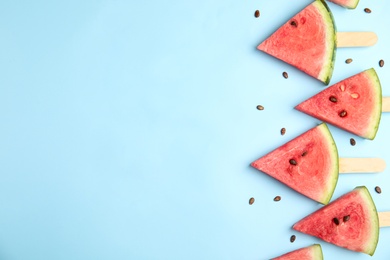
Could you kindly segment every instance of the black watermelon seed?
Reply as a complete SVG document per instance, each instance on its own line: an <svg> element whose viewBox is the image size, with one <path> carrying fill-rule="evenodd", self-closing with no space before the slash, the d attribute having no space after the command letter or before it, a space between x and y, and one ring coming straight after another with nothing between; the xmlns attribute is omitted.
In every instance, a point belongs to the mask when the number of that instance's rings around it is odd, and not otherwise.
<svg viewBox="0 0 390 260"><path fill-rule="evenodd" d="M249 200L249 205L252 205L255 201L255 200L252 196Z"/></svg>
<svg viewBox="0 0 390 260"><path fill-rule="evenodd" d="M281 196L276 196L274 199L274 201L280 201L281 200Z"/></svg>
<svg viewBox="0 0 390 260"><path fill-rule="evenodd" d="M264 110L264 107L262 105L258 105L257 108L259 110Z"/></svg>
<svg viewBox="0 0 390 260"><path fill-rule="evenodd" d="M340 112L339 116L341 117L345 117L347 114L348 113L344 110Z"/></svg>
<svg viewBox="0 0 390 260"><path fill-rule="evenodd" d="M286 132L286 128L282 128L280 132L281 132L281 135L284 135Z"/></svg>
<svg viewBox="0 0 390 260"><path fill-rule="evenodd" d="M296 240L296 236L294 235L293 234L290 238L290 242L292 243Z"/></svg>
<svg viewBox="0 0 390 260"><path fill-rule="evenodd" d="M284 78L288 79L286 78L288 78L288 73L287 72L283 72L283 74L282 74Z"/></svg>
<svg viewBox="0 0 390 260"><path fill-rule="evenodd" d="M337 218L333 218L333 222L337 225L339 225L339 219Z"/></svg>
<svg viewBox="0 0 390 260"><path fill-rule="evenodd" d="M382 192L380 187L378 186L376 186L375 189L375 191L379 194Z"/></svg>
<svg viewBox="0 0 390 260"><path fill-rule="evenodd" d="M343 221L346 222L350 219L350 215L347 215L343 217Z"/></svg>
<svg viewBox="0 0 390 260"><path fill-rule="evenodd" d="M350 138L350 144L353 146L357 145L356 144L356 142L354 138Z"/></svg>
<svg viewBox="0 0 390 260"><path fill-rule="evenodd" d="M379 62L379 66L382 67L384 66L384 60L380 60Z"/></svg>
<svg viewBox="0 0 390 260"><path fill-rule="evenodd" d="M307 151L304 151L301 156L303 157L303 156L307 155Z"/></svg>
<svg viewBox="0 0 390 260"><path fill-rule="evenodd" d="M258 10L256 10L254 14L254 15L256 18L260 17L260 11Z"/></svg>
<svg viewBox="0 0 390 260"><path fill-rule="evenodd" d="M297 166L297 162L293 159L290 159L289 162L290 164L295 166L296 164Z"/></svg>
<svg viewBox="0 0 390 260"><path fill-rule="evenodd" d="M329 100L334 103L338 102L337 101L337 98L334 96L330 96Z"/></svg>
<svg viewBox="0 0 390 260"><path fill-rule="evenodd" d="M345 63L350 64L353 60L351 58L347 58L349 59L346 59Z"/></svg>
<svg viewBox="0 0 390 260"><path fill-rule="evenodd" d="M365 7L364 12L369 13L371 13L371 9L367 8L366 9Z"/></svg>

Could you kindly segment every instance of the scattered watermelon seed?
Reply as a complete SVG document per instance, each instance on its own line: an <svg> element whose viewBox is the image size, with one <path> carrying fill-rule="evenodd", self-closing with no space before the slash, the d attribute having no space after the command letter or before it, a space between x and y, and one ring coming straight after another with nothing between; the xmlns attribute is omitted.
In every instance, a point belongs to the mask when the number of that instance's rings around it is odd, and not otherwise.
<svg viewBox="0 0 390 260"><path fill-rule="evenodd" d="M375 191L379 194L382 192L380 187L378 186L376 186L375 189Z"/></svg>
<svg viewBox="0 0 390 260"><path fill-rule="evenodd" d="M350 138L350 144L353 146L357 145L356 144L356 142L354 138Z"/></svg>
<svg viewBox="0 0 390 260"><path fill-rule="evenodd" d="M290 159L289 162L290 164L295 166L296 164L297 166L297 162L293 159Z"/></svg>
<svg viewBox="0 0 390 260"><path fill-rule="evenodd" d="M286 78L288 78L288 73L287 72L283 72L283 74L282 74L284 78L288 79Z"/></svg>
<svg viewBox="0 0 390 260"><path fill-rule="evenodd" d="M347 114L348 113L344 110L340 112L339 116L341 117L345 117Z"/></svg>
<svg viewBox="0 0 390 260"><path fill-rule="evenodd" d="M307 151L304 151L301 156L303 157L303 156L307 155Z"/></svg>
<svg viewBox="0 0 390 260"><path fill-rule="evenodd" d="M258 105L257 108L259 110L264 110L264 107L262 105Z"/></svg>
<svg viewBox="0 0 390 260"><path fill-rule="evenodd" d="M256 10L254 14L254 15L257 19L260 15L260 11L258 10Z"/></svg>
<svg viewBox="0 0 390 260"><path fill-rule="evenodd" d="M252 205L255 201L255 200L252 196L249 200L249 205Z"/></svg>
<svg viewBox="0 0 390 260"><path fill-rule="evenodd" d="M290 238L290 242L292 243L296 240L296 236L294 235L293 234Z"/></svg>
<svg viewBox="0 0 390 260"><path fill-rule="evenodd" d="M350 215L347 215L343 217L343 221L346 222L350 219Z"/></svg>
<svg viewBox="0 0 390 260"><path fill-rule="evenodd" d="M347 58L349 59L346 59L345 63L350 64L353 60L351 58Z"/></svg>
<svg viewBox="0 0 390 260"><path fill-rule="evenodd" d="M379 62L379 66L382 67L384 66L384 60L380 60Z"/></svg>
<svg viewBox="0 0 390 260"><path fill-rule="evenodd" d="M286 128L282 128L280 132L281 132L281 135L284 135L286 132Z"/></svg>
<svg viewBox="0 0 390 260"><path fill-rule="evenodd" d="M367 8L366 9L365 7L364 12L369 13L371 13L371 9Z"/></svg>
<svg viewBox="0 0 390 260"><path fill-rule="evenodd" d="M274 201L280 201L281 199L281 197L280 196L276 196L274 199Z"/></svg>
<svg viewBox="0 0 390 260"><path fill-rule="evenodd" d="M333 222L337 225L339 225L339 219L337 218L333 218Z"/></svg>
<svg viewBox="0 0 390 260"><path fill-rule="evenodd" d="M335 96L331 96L329 99L331 102L336 103L337 102L337 98Z"/></svg>

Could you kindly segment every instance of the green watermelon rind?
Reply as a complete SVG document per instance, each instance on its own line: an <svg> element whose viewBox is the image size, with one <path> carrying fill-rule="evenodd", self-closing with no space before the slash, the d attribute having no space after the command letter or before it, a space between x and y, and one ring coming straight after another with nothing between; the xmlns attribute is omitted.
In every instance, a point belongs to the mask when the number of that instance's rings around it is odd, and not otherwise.
<svg viewBox="0 0 390 260"><path fill-rule="evenodd" d="M374 253L376 249L379 239L379 219L377 210L374 202L368 190L365 186L359 186L355 188L355 190L359 190L360 193L362 197L363 197L370 212L370 217L372 221L371 223L372 225L372 233L369 240L369 244L367 249L364 252L372 256Z"/></svg>
<svg viewBox="0 0 390 260"><path fill-rule="evenodd" d="M327 139L329 145L328 149L331 156L331 161L334 162L332 170L330 171L331 173L328 178L328 180L323 197L319 202L325 205L328 204L332 197L334 193L337 184L339 173L339 161L338 150L334 139L326 123L321 123L320 127L321 131L326 139Z"/></svg>
<svg viewBox="0 0 390 260"><path fill-rule="evenodd" d="M375 95L374 95L376 102L377 106L375 106L372 114L370 123L367 128L368 130L364 137L368 139L373 140L375 137L379 128L382 112L382 89L380 81L378 76L374 68L372 68L365 71L365 72L370 79L374 88Z"/></svg>
<svg viewBox="0 0 390 260"><path fill-rule="evenodd" d="M327 4L326 4L324 0L317 0L314 4L317 8L322 16L326 25L327 30L326 31L326 42L329 47L327 51L327 56L325 64L322 69L318 77L322 81L327 85L328 85L331 79L333 73L336 56L337 39L336 34L336 27L333 15Z"/></svg>

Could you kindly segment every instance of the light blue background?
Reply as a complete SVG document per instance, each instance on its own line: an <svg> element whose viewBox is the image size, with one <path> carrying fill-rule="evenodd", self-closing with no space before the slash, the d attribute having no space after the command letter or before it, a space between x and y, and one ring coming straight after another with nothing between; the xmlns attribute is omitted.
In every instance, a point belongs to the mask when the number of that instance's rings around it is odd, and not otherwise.
<svg viewBox="0 0 390 260"><path fill-rule="evenodd" d="M302 217L319 208L318 204L298 194L262 173L249 167L250 162L314 126L320 122L293 109L296 104L325 88L322 84L297 70L258 51L254 48L271 33L311 1L307 0L243 1L224 0L192 1L137 1L113 0L21 1L2 0L0 4L0 175L0 259L12 260L41 259L268 259L294 249L320 242L326 259L390 259L390 228L381 228L380 240L374 257L345 250L293 231L290 227ZM376 31L380 41L371 48L339 49L331 84L371 67L377 70L382 83L384 95L390 95L390 37L388 33L390 22L390 1L362 0L356 10L347 10L330 3L339 31ZM383 114L379 132L374 141L367 141L330 126L342 157L381 157L390 164L389 142L390 115ZM340 176L334 198L360 185L368 186L379 211L390 211L390 167L384 173ZM382 69L377 65L380 58L387 62ZM376 194L373 188L381 185L382 194ZM353 147L348 143L352 136L358 144ZM262 15L257 20L253 15L257 8ZM371 14L363 13L365 6L373 9ZM288 241L293 233L297 236L295 243ZM286 135L280 136L281 127L288 129ZM272 200L278 194L283 199L277 203ZM248 203L250 197L257 199L251 207ZM287 80L282 77L283 70L290 74ZM344 64L346 58L353 58L352 64ZM258 103L265 107L264 111L256 110Z"/></svg>

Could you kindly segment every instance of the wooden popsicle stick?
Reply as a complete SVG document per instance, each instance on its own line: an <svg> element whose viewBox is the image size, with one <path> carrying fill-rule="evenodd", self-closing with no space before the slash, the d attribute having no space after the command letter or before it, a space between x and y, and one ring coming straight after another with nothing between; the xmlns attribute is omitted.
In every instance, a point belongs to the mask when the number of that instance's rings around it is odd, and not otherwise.
<svg viewBox="0 0 390 260"><path fill-rule="evenodd" d="M382 112L390 112L390 97L383 97L382 100Z"/></svg>
<svg viewBox="0 0 390 260"><path fill-rule="evenodd" d="M374 45L377 41L378 39L377 35L373 32L337 32L337 46L338 48L345 47L359 47L370 46Z"/></svg>
<svg viewBox="0 0 390 260"><path fill-rule="evenodd" d="M390 227L390 212L378 212L379 222L379 226L382 227Z"/></svg>
<svg viewBox="0 0 390 260"><path fill-rule="evenodd" d="M384 160L379 158L339 158L339 173L373 173L382 172L386 168L386 164Z"/></svg>

